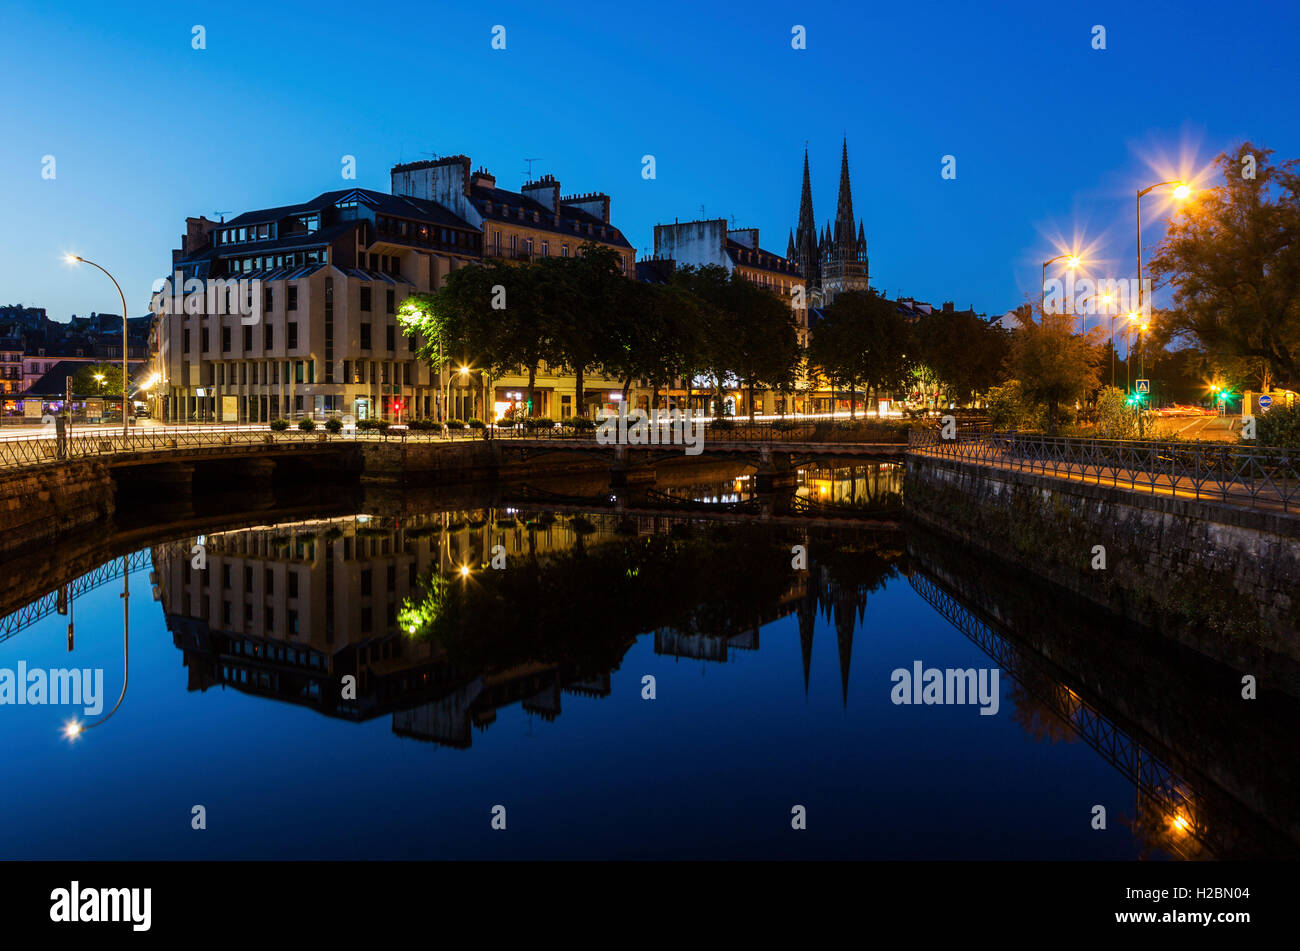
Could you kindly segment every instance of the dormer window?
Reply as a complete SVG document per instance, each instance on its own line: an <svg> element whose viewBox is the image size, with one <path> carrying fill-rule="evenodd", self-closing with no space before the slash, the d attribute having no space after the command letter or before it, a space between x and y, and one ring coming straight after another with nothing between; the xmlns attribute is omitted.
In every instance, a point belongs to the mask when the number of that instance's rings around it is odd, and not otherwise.
<svg viewBox="0 0 1300 951"><path fill-rule="evenodd" d="M485 200L485 209L486 213L491 214L493 211L493 204L491 200Z"/></svg>

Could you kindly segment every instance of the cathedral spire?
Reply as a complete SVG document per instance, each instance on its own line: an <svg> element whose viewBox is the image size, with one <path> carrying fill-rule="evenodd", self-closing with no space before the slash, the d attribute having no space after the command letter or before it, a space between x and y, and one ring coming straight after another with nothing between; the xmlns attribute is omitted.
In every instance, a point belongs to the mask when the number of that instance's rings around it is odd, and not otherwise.
<svg viewBox="0 0 1300 951"><path fill-rule="evenodd" d="M834 227L834 234L836 242L846 246L852 244L854 240L853 222L854 218L852 202L847 151L847 138L843 142L839 190Z"/></svg>
<svg viewBox="0 0 1300 951"><path fill-rule="evenodd" d="M801 239L804 234L815 234L815 221L813 211L808 153L805 149L798 229Z"/></svg>
<svg viewBox="0 0 1300 951"><path fill-rule="evenodd" d="M820 261L819 238L813 211L808 152L805 148L799 218L797 227L793 237L791 257L801 272L806 286L810 291L820 286Z"/></svg>

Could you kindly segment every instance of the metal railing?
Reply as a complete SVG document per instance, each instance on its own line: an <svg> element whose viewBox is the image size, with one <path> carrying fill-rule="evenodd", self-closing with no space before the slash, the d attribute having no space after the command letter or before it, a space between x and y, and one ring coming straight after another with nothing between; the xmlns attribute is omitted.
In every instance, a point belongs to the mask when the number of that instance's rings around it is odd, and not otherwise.
<svg viewBox="0 0 1300 951"><path fill-rule="evenodd" d="M571 419L547 426L499 424L481 429L411 429L399 424L383 429L355 428L332 434L320 423L308 432L295 427L275 432L268 427L213 424L134 428L126 435L116 428L82 428L61 437L46 429L42 433L0 440L0 469L18 469L61 461L135 453L284 445L312 446L362 441L401 441L435 443L489 439L514 440L596 441L596 426ZM707 443L785 443L907 446L907 429L897 424L867 421L845 426L846 420L737 422L729 420L706 422L703 439ZM658 443L668 444L671 423L662 423Z"/></svg>
<svg viewBox="0 0 1300 951"><path fill-rule="evenodd" d="M712 441L814 443L888 443L905 444L907 429L904 424L867 420L820 420L812 421L790 420L776 420L750 423L742 417L718 419L706 425L706 438Z"/></svg>
<svg viewBox="0 0 1300 951"><path fill-rule="evenodd" d="M1300 452L1289 449L1221 444L1136 440L1115 440L1002 433L958 432L955 439L943 439L940 432L926 430L909 433L909 450L926 455L1145 492L1218 501L1287 511L1300 506Z"/></svg>
<svg viewBox="0 0 1300 951"><path fill-rule="evenodd" d="M449 438L438 432L421 432L392 428L386 431L368 430L347 430L333 434L319 425L313 431L305 431L295 428L278 432L269 429L201 428L176 427L137 430L125 435L116 430L75 433L65 436L0 440L0 469L19 469L67 460L98 458L141 452L177 452L230 447L309 446L392 441L444 442Z"/></svg>

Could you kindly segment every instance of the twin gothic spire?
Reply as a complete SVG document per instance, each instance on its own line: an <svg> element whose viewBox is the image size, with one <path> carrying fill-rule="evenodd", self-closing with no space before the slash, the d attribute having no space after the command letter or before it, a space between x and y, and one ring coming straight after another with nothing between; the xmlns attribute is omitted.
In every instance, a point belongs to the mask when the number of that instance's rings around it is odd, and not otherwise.
<svg viewBox="0 0 1300 951"><path fill-rule="evenodd" d="M821 288L823 275L828 270L841 268L847 262L866 264L866 244L864 226L859 218L855 225L847 151L847 138L843 142L838 198L834 222L826 224L819 233L815 223L813 208L808 154L805 150L798 226L791 234L788 246L788 256L800 266L807 284L812 288Z"/></svg>

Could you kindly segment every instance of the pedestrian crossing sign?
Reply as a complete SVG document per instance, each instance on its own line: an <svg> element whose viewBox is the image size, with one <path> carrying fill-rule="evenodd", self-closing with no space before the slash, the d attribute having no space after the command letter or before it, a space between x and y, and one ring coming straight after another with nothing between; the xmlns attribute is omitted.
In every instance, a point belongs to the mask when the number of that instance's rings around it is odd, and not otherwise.
<svg viewBox="0 0 1300 951"><path fill-rule="evenodd" d="M1141 393L1150 393L1150 381L1147 379L1138 379L1136 382L1136 392Z"/></svg>

